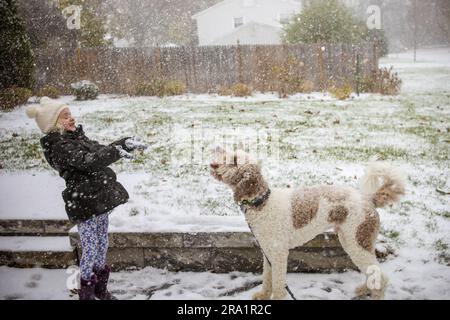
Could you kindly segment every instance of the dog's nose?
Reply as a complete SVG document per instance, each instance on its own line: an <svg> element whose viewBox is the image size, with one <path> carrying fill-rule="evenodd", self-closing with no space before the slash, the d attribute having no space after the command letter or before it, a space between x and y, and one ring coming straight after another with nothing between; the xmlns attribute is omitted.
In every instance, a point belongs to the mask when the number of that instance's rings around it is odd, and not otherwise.
<svg viewBox="0 0 450 320"><path fill-rule="evenodd" d="M210 163L210 167L213 169L217 169L219 166L219 164L215 162L211 162L213 163Z"/></svg>

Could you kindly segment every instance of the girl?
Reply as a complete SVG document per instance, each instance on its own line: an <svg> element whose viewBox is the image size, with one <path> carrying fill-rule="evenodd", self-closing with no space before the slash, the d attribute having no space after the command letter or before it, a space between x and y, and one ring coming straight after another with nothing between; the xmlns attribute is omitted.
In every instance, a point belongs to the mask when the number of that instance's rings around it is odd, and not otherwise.
<svg viewBox="0 0 450 320"><path fill-rule="evenodd" d="M124 138L109 145L102 145L85 136L82 126L75 127L75 120L67 106L43 96L40 101L40 105L30 107L26 109L27 116L35 119L39 128L45 135L40 141L46 160L59 174L66 181L66 188L62 193L66 211L69 220L77 225L82 247L82 257L80 263L80 285L79 296L80 300L92 300L96 299L107 300L115 299L106 288L111 268L106 263L106 257L108 246L108 215L112 209L126 202L129 197L128 193L116 179L116 174L108 166L123 157L131 157L130 152L139 147L129 138Z"/></svg>

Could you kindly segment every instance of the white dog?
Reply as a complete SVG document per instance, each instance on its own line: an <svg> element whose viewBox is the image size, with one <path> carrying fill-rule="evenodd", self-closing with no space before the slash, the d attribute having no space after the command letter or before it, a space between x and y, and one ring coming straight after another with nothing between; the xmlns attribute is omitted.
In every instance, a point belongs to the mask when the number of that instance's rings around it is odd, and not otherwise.
<svg viewBox="0 0 450 320"><path fill-rule="evenodd" d="M404 176L396 169L382 162L375 162L368 166L365 176L361 179L361 189L344 186L319 185L294 189L271 189L261 174L260 164L256 163L244 151L229 152L217 147L215 154L215 160L210 164L212 176L230 186L234 193L234 200L240 205L251 228L264 253L263 290L255 294L253 299L284 299L286 295L286 278L289 249L300 246L329 229L335 228L342 246L356 266L368 277L372 274L379 277L370 285L368 281L356 290L357 296L369 296L375 299L382 299L388 282L387 277L381 273L375 254L375 242L379 231L380 221L376 209L397 202L405 192Z"/></svg>

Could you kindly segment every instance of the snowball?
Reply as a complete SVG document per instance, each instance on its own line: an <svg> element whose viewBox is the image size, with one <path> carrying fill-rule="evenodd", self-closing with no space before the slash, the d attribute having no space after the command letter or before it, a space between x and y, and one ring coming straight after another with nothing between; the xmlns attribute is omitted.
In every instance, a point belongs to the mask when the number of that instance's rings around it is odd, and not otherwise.
<svg viewBox="0 0 450 320"><path fill-rule="evenodd" d="M36 106L31 106L26 108L26 113L29 118L36 118L37 114L38 111Z"/></svg>
<svg viewBox="0 0 450 320"><path fill-rule="evenodd" d="M124 150L121 146L115 146L118 151L119 151L120 157L129 159L133 159L133 155Z"/></svg>

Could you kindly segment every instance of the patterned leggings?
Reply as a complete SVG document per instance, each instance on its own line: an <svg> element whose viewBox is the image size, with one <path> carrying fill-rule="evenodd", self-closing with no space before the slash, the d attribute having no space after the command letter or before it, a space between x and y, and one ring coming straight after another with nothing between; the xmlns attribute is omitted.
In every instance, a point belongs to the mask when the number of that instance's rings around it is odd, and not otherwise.
<svg viewBox="0 0 450 320"><path fill-rule="evenodd" d="M80 263L80 267L81 277L85 280L89 281L92 276L94 267L100 269L104 268L106 261L106 256L108 248L108 213L106 213L101 215L93 217L86 221L82 222L77 225L81 241L82 251L82 257Z"/></svg>

